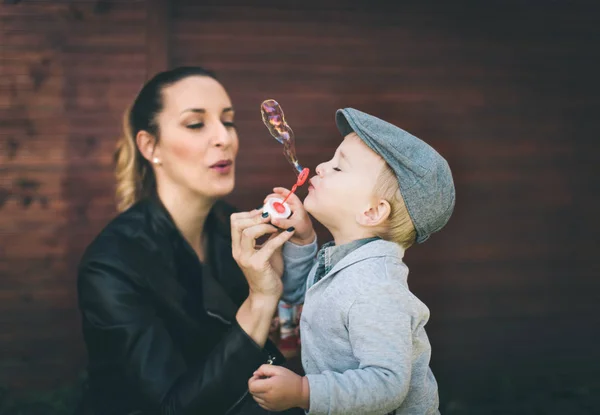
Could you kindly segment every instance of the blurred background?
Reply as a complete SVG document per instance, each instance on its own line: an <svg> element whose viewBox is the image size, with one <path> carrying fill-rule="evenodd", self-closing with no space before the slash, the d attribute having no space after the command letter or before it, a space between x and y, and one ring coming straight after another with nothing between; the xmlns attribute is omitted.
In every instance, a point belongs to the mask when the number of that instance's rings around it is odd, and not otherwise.
<svg viewBox="0 0 600 415"><path fill-rule="evenodd" d="M85 376L85 356L76 306L75 269L85 246L115 214L112 156L125 110L145 81L157 71L180 65L200 65L214 70L230 94L237 113L240 141L236 190L228 199L240 209L255 209L274 186L292 187L296 175L260 119L260 102L271 97L279 101L295 134L299 163L312 169L331 155L341 139L333 121L336 108L353 107L393 122L433 145L450 162L458 194L455 212L445 230L407 252L410 288L432 310L427 329L433 349L431 367L438 380L442 414L600 414L600 188L598 179L600 142L600 5L595 1L522 0L445 2L308 0L301 1L81 0L64 1L4 0L0 3L0 414L70 414L75 410ZM329 240L326 231L319 226L320 243Z"/></svg>

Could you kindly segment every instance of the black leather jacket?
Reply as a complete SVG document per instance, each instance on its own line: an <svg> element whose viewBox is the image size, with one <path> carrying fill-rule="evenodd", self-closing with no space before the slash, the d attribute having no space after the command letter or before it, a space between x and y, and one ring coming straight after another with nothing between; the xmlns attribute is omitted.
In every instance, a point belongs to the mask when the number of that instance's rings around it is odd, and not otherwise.
<svg viewBox="0 0 600 415"><path fill-rule="evenodd" d="M248 284L232 256L229 216L234 210L222 202L217 203L207 218L208 260L202 265L191 247L183 238L166 210L157 199L145 199L115 218L88 247L80 263L78 278L78 296L84 336L89 358L88 373L94 411L97 415L146 414L264 414L247 391L247 381L262 363L282 364L284 358L271 341L262 349L240 328L234 315L248 294Z"/></svg>

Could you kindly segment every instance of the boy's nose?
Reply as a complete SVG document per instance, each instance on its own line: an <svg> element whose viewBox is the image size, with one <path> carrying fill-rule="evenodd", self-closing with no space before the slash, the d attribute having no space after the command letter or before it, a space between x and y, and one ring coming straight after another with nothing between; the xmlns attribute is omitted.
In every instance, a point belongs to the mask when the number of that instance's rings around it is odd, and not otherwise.
<svg viewBox="0 0 600 415"><path fill-rule="evenodd" d="M322 176L322 172L323 168L322 169L322 164L319 164L316 168L315 170L316 174L320 177Z"/></svg>

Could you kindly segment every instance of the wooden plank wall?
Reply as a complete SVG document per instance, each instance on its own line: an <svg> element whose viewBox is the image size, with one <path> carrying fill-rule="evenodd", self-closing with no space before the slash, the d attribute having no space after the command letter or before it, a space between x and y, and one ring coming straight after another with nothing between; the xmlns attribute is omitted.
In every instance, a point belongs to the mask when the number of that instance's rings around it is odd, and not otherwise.
<svg viewBox="0 0 600 415"><path fill-rule="evenodd" d="M73 379L82 368L84 356L75 296L75 266L85 246L114 213L112 157L116 137L120 134L121 114L146 77L146 3L139 1L117 2L27 2L0 5L0 146L0 310L0 383L15 388L33 388L53 386Z"/></svg>
<svg viewBox="0 0 600 415"><path fill-rule="evenodd" d="M560 4L533 2L502 2L503 6L467 2L430 8L377 2L328 0L293 2L259 1L248 7L241 2L198 2L179 0L174 5L171 48L172 65L205 65L216 70L236 105L241 144L237 188L231 200L241 208L252 209L274 185L293 185L294 177L277 144L260 121L259 104L266 98L279 100L296 135L299 162L312 169L331 155L341 139L334 125L334 110L349 105L396 123L432 144L449 160L457 186L457 207L447 227L424 245L408 250L406 260L411 270L410 287L432 309L428 331L434 348L432 365L440 380L443 397L470 389L502 372L512 377L530 373L590 371L589 360L598 358L598 335L597 292L600 267L598 236L597 151L598 118L591 110L599 104L597 92L599 21L586 7ZM327 233L320 227L319 236L326 241ZM467 372L476 376L465 382Z"/></svg>
<svg viewBox="0 0 600 415"><path fill-rule="evenodd" d="M594 339L598 338L597 290L599 286L597 165L599 120L592 108L598 107L598 21L586 6L543 3L510 1L485 9L473 1L430 8L378 2L329 0L293 2L257 1L250 7L241 2L171 0L169 13L164 1L28 2L0 5L0 274L0 382L23 388L47 386L73 377L82 366L83 356L74 295L74 267L84 246L114 213L111 158L122 112L146 76L166 65L203 65L216 70L236 106L241 143L237 189L229 199L242 209L254 208L274 185L293 185L294 174L260 120L259 105L267 97L279 100L296 135L299 161L312 169L331 154L340 140L333 119L336 108L351 106L392 121L434 145L449 161L454 173L458 196L455 214L444 231L407 253L411 289L432 309L428 330L434 349L432 365L445 395L477 386L474 382L461 381L470 370L481 377L498 370L582 373L596 369L587 363L600 357ZM318 227L321 241L328 236Z"/></svg>

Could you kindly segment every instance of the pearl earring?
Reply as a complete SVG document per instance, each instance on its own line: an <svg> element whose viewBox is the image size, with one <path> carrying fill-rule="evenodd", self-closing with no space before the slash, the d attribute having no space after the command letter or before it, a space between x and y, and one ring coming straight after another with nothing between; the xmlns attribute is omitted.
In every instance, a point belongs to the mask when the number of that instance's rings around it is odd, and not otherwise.
<svg viewBox="0 0 600 415"><path fill-rule="evenodd" d="M160 159L159 161L158 157L154 157L153 159L153 163L157 165L161 164L160 163Z"/></svg>

